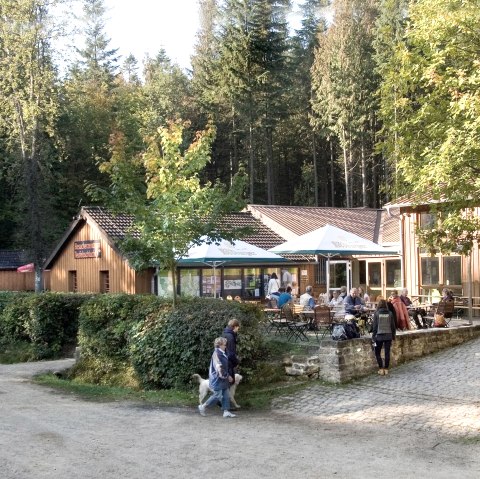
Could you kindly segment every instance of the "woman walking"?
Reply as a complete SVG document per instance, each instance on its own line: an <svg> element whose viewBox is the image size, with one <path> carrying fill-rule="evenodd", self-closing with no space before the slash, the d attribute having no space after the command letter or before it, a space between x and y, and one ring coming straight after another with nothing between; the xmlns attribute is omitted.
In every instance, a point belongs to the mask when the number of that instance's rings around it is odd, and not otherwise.
<svg viewBox="0 0 480 479"><path fill-rule="evenodd" d="M390 352L392 341L395 340L396 330L395 320L394 320L393 315L388 309L386 300L380 300L376 311L374 314L372 332L372 338L374 342L374 350L376 359L379 367L378 374L381 375L387 375L389 370L390 358ZM382 348L384 348L384 361L382 361L381 352Z"/></svg>

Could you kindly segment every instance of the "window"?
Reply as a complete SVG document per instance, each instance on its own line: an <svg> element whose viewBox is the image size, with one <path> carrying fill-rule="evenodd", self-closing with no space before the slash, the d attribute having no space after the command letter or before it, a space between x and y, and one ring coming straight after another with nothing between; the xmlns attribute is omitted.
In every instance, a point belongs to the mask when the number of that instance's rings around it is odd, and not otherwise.
<svg viewBox="0 0 480 479"><path fill-rule="evenodd" d="M202 288L201 295L207 297L214 297L214 292L216 288L216 291L215 297L219 297L221 292L221 269L217 268L202 268Z"/></svg>
<svg viewBox="0 0 480 479"><path fill-rule="evenodd" d="M326 284L326 258L318 256L318 261L315 265L315 283L318 284Z"/></svg>
<svg viewBox="0 0 480 479"><path fill-rule="evenodd" d="M71 292L76 292L78 291L77 278L77 271L73 270L68 272L68 291Z"/></svg>
<svg viewBox="0 0 480 479"><path fill-rule="evenodd" d="M242 296L242 269L238 268L226 268L224 271L223 287L223 291L224 297L230 296L233 298L236 296ZM277 272L277 277L279 274Z"/></svg>
<svg viewBox="0 0 480 479"><path fill-rule="evenodd" d="M446 285L462 285L461 274L461 256L444 256L443 259L443 283Z"/></svg>
<svg viewBox="0 0 480 479"><path fill-rule="evenodd" d="M257 298L261 296L261 268L247 268L244 270L245 278L245 298Z"/></svg>
<svg viewBox="0 0 480 479"><path fill-rule="evenodd" d="M401 287L401 260L386 260L386 284L387 288L397 288Z"/></svg>
<svg viewBox="0 0 480 479"><path fill-rule="evenodd" d="M435 226L436 220L436 215L432 213L426 212L421 212L419 216L419 225L421 229L429 229Z"/></svg>
<svg viewBox="0 0 480 479"><path fill-rule="evenodd" d="M196 269L180 269L180 290L182 296L200 296L200 280L199 271Z"/></svg>
<svg viewBox="0 0 480 479"><path fill-rule="evenodd" d="M100 292L102 293L106 293L110 292L109 272L110 271L100 271Z"/></svg>
<svg viewBox="0 0 480 479"><path fill-rule="evenodd" d="M368 265L368 283L370 287L381 287L381 263L379 262L369 262Z"/></svg>
<svg viewBox="0 0 480 479"><path fill-rule="evenodd" d="M439 257L421 257L421 269L422 285L439 285Z"/></svg>

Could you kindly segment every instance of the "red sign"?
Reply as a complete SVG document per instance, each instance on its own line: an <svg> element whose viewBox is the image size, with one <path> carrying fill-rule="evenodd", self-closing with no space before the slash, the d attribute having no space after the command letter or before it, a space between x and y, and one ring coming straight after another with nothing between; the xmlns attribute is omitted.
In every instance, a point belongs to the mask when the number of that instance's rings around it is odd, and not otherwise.
<svg viewBox="0 0 480 479"><path fill-rule="evenodd" d="M82 241L74 241L74 259L89 258L97 258L101 257L101 253L100 240L86 240Z"/></svg>

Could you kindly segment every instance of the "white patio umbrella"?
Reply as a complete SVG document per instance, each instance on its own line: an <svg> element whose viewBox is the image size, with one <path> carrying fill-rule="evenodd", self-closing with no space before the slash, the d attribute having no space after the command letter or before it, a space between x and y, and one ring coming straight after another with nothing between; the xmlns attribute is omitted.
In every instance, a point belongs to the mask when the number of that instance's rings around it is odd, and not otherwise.
<svg viewBox="0 0 480 479"><path fill-rule="evenodd" d="M329 263L331 257L339 255L345 256L356 255L387 255L398 254L398 251L389 249L371 241L332 225L328 224L322 227L279 245L268 250L279 254L299 254L320 255L327 258L327 290L329 287Z"/></svg>
<svg viewBox="0 0 480 479"><path fill-rule="evenodd" d="M213 267L214 285L214 297L216 297L216 276L215 271L217 267L226 263L239 264L254 264L287 263L288 260L276 254L241 240L236 240L232 242L224 239L217 243L213 242L208 243L208 237L202 237L202 244L193 246L188 250L187 255L178 260L179 265L193 265L201 263Z"/></svg>

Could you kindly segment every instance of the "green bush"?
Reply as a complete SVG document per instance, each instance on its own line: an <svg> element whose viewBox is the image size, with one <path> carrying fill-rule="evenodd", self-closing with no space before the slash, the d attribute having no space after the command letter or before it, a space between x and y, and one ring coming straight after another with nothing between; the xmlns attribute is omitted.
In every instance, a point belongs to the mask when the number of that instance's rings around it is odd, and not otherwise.
<svg viewBox="0 0 480 479"><path fill-rule="evenodd" d="M196 372L206 377L213 348L213 342L216 337L221 336L224 328L230 319L237 318L241 324L241 333L239 337L238 354L242 359L242 372L251 369L263 350L259 324L261 313L255 305L199 298L182 299L174 311L163 310L143 323L139 323L133 328L130 343L131 362L145 387L181 387L189 384L192 374Z"/></svg>
<svg viewBox="0 0 480 479"><path fill-rule="evenodd" d="M79 307L90 296L56 293L15 293L11 295L0 295L0 341L4 344L29 343L33 360L55 358L61 356L66 347L75 345L77 336Z"/></svg>
<svg viewBox="0 0 480 479"><path fill-rule="evenodd" d="M170 308L170 303L152 295L145 295L110 294L96 296L85 302L80 309L79 324L79 344L82 349L82 356L86 358L101 358L122 362L129 361L129 347L128 340L133 326L138 322L142 322L151 315L165 307Z"/></svg>

